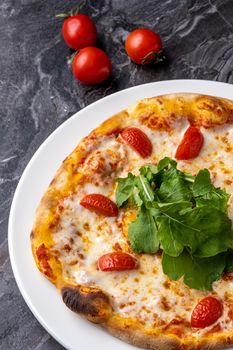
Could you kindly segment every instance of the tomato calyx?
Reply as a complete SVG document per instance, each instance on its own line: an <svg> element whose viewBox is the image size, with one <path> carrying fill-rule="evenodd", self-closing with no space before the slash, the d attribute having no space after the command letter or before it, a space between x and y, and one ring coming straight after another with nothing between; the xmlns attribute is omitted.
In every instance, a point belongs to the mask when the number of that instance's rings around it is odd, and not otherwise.
<svg viewBox="0 0 233 350"><path fill-rule="evenodd" d="M65 19L70 17L73 16L78 15L80 13L80 9L84 6L85 3L83 2L76 7L67 13L60 13L55 15L56 18L61 18Z"/></svg>
<svg viewBox="0 0 233 350"><path fill-rule="evenodd" d="M164 54L164 50L161 50L157 52L156 51L152 51L145 55L141 62L142 66L143 65L152 64L150 63L156 64L164 62L166 60L166 56Z"/></svg>
<svg viewBox="0 0 233 350"><path fill-rule="evenodd" d="M67 56L67 61L68 65L72 65L73 61L75 57L79 52L81 50L78 50L74 52L69 56Z"/></svg>

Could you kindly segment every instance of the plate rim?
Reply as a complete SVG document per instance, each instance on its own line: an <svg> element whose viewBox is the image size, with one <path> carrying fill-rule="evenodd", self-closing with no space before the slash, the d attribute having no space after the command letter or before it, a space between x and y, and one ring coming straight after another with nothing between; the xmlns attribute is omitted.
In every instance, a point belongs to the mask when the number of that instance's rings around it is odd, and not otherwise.
<svg viewBox="0 0 233 350"><path fill-rule="evenodd" d="M98 106L107 101L113 99L118 96L130 93L134 90L150 87L153 89L153 86L158 85L171 85L171 88L175 91L175 86L173 89L173 85L177 84L177 87L183 84L190 83L190 90L192 90L193 85L202 83L207 85L218 86L219 90L224 87L228 88L233 85L225 82L221 82L202 79L172 79L170 80L166 80L147 83L134 86L124 89L104 97L88 105L71 116L60 125L43 141L30 159L23 171L14 193L10 209L8 224L8 246L10 261L16 283L24 300L34 316L49 334L59 343L67 349L74 350L74 348L67 345L59 335L54 331L52 326L47 324L36 307L34 306L33 302L28 295L24 285L23 284L19 273L20 268L16 265L16 261L14 255L14 251L13 240L14 242L13 224L14 216L17 209L17 203L20 192L24 184L24 180L30 172L34 162L37 157L57 135L65 126L67 127L74 119L78 118L80 113L86 113L94 107ZM163 86L161 87L161 95L165 94L162 92ZM154 96L160 96L156 92ZM191 93L198 93L196 92L188 92ZM110 112L109 117L112 116ZM93 129L95 126L93 122ZM207 92L206 94L212 95ZM207 90L208 86L206 86Z"/></svg>

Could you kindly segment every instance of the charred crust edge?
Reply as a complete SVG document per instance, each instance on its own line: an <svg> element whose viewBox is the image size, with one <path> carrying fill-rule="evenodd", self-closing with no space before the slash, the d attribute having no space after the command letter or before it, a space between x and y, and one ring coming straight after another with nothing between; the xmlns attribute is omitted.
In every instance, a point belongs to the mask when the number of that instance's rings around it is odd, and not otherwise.
<svg viewBox="0 0 233 350"><path fill-rule="evenodd" d="M30 234L30 238L32 241L35 237L35 234L33 230L32 230Z"/></svg>
<svg viewBox="0 0 233 350"><path fill-rule="evenodd" d="M88 319L93 322L100 323L105 321L110 315L112 310L108 296L101 290L96 288L80 286L64 286L61 290L62 297L63 301L69 309L73 311L84 316Z"/></svg>

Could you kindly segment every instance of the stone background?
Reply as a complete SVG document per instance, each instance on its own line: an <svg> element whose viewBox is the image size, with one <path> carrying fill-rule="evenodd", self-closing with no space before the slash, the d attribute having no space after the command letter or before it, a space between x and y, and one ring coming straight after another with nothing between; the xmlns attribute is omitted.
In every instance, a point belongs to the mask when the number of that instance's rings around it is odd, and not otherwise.
<svg viewBox="0 0 233 350"><path fill-rule="evenodd" d="M215 80L233 83L233 0L92 0L86 1L83 12L92 16L98 27L98 46L103 48L109 55L113 63L112 78L99 87L84 87L74 80L66 61L71 52L66 46L61 38L60 31L62 21L55 19L54 14L69 10L77 5L77 0L0 0L0 213L0 349L5 350L17 349L56 350L63 349L40 325L31 313L21 296L15 282L9 260L7 242L7 225L9 210L16 185L24 169L34 152L54 129L77 111L89 104L113 92L136 85L149 82L170 79L194 78ZM140 67L130 62L125 53L123 42L128 32L138 27L149 27L159 32L163 40L168 59L166 64L155 67Z"/></svg>

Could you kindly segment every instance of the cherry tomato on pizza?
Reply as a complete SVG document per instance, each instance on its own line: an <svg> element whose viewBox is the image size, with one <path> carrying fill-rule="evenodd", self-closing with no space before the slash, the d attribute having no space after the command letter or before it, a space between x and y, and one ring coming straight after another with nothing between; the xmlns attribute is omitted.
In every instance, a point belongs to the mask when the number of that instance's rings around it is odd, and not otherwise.
<svg viewBox="0 0 233 350"><path fill-rule="evenodd" d="M118 215L118 209L115 203L107 197L101 194L97 194L93 193L95 194L91 194L84 196L80 202L80 205L91 211L107 216L107 217L116 216Z"/></svg>
<svg viewBox="0 0 233 350"><path fill-rule="evenodd" d="M216 322L223 312L223 306L221 301L215 297L211 296L208 296L201 300L196 306L193 310L191 317L191 326L197 328L203 328L207 327Z"/></svg>
<svg viewBox="0 0 233 350"><path fill-rule="evenodd" d="M104 255L100 257L98 261L97 268L102 271L108 272L109 271L119 271L130 270L138 268L138 261L131 255L127 253L123 252L112 252Z"/></svg>
<svg viewBox="0 0 233 350"><path fill-rule="evenodd" d="M200 152L204 142L204 138L200 130L196 127L190 126L186 131L183 138L180 143L176 151L175 158L179 160L188 160L194 158L198 156Z"/></svg>
<svg viewBox="0 0 233 350"><path fill-rule="evenodd" d="M75 56L72 62L72 70L75 77L79 81L84 84L91 85L99 84L108 78L111 73L112 65L110 60L106 53L102 50L98 48L94 47L85 47L78 52Z"/></svg>
<svg viewBox="0 0 233 350"><path fill-rule="evenodd" d="M133 31L127 36L125 43L125 49L127 53L131 60L138 64L143 64L156 63L164 60L163 51L163 45L159 34L149 29L140 28Z"/></svg>
<svg viewBox="0 0 233 350"><path fill-rule="evenodd" d="M142 158L145 158L151 155L152 151L152 144L150 140L146 134L144 132L137 128L133 127L130 127L126 129L121 133L121 137L139 154Z"/></svg>

